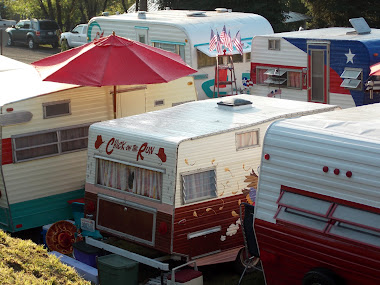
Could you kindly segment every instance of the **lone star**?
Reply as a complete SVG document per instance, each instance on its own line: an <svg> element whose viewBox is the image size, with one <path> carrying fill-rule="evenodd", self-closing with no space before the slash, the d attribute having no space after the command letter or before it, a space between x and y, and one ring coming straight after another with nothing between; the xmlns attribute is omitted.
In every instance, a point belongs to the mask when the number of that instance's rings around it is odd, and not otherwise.
<svg viewBox="0 0 380 285"><path fill-rule="evenodd" d="M348 54L344 54L346 55L347 59L346 63L350 63L349 62L353 63L353 59L355 55L356 54L351 53L351 51L349 48L349 53Z"/></svg>

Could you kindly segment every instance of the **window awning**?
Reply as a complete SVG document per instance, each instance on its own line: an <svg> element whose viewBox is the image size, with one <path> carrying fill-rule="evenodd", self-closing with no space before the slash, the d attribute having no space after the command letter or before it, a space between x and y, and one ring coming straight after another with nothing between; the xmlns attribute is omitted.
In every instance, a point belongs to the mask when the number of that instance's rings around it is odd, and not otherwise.
<svg viewBox="0 0 380 285"><path fill-rule="evenodd" d="M209 45L207 44L205 45L201 45L196 47L198 50L210 57L216 57L217 55L216 49L210 52L209 49ZM243 40L242 42L243 48L243 53L246 53L251 52L251 39L247 40ZM238 50L237 52L235 45L232 52L228 52L230 51L227 49L226 54L239 54Z"/></svg>

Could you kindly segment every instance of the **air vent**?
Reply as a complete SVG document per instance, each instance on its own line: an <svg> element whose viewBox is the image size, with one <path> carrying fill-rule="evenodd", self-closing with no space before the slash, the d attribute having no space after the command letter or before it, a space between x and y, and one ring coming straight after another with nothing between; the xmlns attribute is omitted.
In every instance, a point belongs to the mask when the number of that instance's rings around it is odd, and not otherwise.
<svg viewBox="0 0 380 285"><path fill-rule="evenodd" d="M138 11L138 16L137 14L138 18L139 19L146 19L146 11Z"/></svg>
<svg viewBox="0 0 380 285"><path fill-rule="evenodd" d="M371 33L371 29L367 23L364 18L360 17L361 18L355 18L349 19L349 21L355 30L356 31L350 32L346 33L348 34L358 34L360 35L367 34Z"/></svg>
<svg viewBox="0 0 380 285"><path fill-rule="evenodd" d="M203 17L207 16L204 14L207 12L203 11L193 11L195 12L190 12L185 15L188 17Z"/></svg>
<svg viewBox="0 0 380 285"><path fill-rule="evenodd" d="M218 13L224 13L228 12L228 9L226 8L217 8L214 10Z"/></svg>
<svg viewBox="0 0 380 285"><path fill-rule="evenodd" d="M224 100L217 103L219 108L221 108L227 110L240 110L245 109L252 108L252 102L244 99L238 98L231 98Z"/></svg>

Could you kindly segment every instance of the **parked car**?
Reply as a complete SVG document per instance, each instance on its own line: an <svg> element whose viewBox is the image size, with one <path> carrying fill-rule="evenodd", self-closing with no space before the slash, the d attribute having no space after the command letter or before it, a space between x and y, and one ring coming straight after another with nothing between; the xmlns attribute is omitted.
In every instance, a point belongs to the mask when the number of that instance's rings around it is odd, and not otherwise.
<svg viewBox="0 0 380 285"><path fill-rule="evenodd" d="M61 47L63 50L71 48L80 46L86 43L87 43L87 33L88 25L86 24L78 24L78 25L74 27L71 31L62 33L60 37Z"/></svg>
<svg viewBox="0 0 380 285"><path fill-rule="evenodd" d="M8 34L8 45L12 45L15 43L20 43L27 44L30 49L35 49L41 44L51 44L53 48L58 48L60 29L58 25L55 21L51 20L28 19L19 21L16 25L6 29L6 31Z"/></svg>

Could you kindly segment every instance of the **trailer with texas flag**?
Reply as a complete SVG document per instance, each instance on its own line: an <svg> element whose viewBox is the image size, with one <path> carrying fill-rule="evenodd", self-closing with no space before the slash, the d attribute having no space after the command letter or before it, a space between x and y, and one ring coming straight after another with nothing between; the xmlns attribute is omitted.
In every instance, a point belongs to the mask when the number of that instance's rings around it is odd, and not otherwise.
<svg viewBox="0 0 380 285"><path fill-rule="evenodd" d="M367 81L372 80L370 76L370 67L380 61L380 29L370 29L362 19L350 19L356 29L339 27L279 33L255 36L252 41L251 69L252 93L264 96L311 102L334 104L343 108L359 106L373 103L380 102L379 88L370 91L367 87Z"/></svg>

